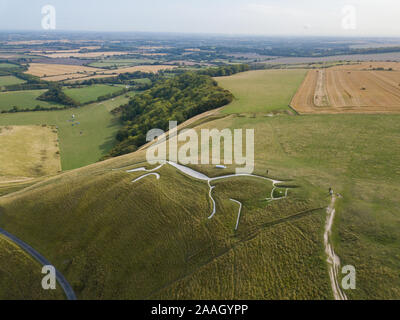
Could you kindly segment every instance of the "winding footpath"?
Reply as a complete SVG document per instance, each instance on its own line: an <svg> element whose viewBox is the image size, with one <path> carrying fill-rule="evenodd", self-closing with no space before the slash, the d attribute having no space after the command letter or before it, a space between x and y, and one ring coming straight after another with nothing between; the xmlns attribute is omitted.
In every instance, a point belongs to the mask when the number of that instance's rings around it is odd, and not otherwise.
<svg viewBox="0 0 400 320"><path fill-rule="evenodd" d="M166 164L173 166L181 172L196 179L202 180L207 182L209 187L209 197L213 205L213 209L209 219L212 219L216 213L216 203L212 195L212 192L215 186L211 185L211 182L224 179L243 176L248 177L252 177L267 180L273 182L273 187L270 198L266 198L267 201L274 201L288 197L288 189L287 187L284 196L278 198L274 197L274 193L277 187L276 185L284 181L275 180L261 176L249 174L234 174L211 178L188 167L169 161L168 161L149 171L144 167L126 171L127 172L138 172L142 171L150 173L137 178L132 182L136 182L162 167ZM327 217L325 225L324 240L325 252L327 256L327 261L329 265L329 275L333 293L335 300L347 300L347 297L340 287L338 277L340 265L340 260L334 251L331 236L333 223L335 215L335 208L336 196L333 194L330 204L327 209ZM239 226L240 218L242 207L242 203L233 199L229 199L239 205L239 210L235 230L237 230ZM161 175L153 173L159 179Z"/></svg>
<svg viewBox="0 0 400 320"><path fill-rule="evenodd" d="M329 272L330 280L335 300L347 300L347 297L340 287L338 277L340 265L340 260L334 251L331 237L332 231L332 227L335 215L335 207L336 197L337 196L333 195L329 206L327 209L327 217L325 227L324 238L325 252L327 256L327 261L329 265Z"/></svg>
<svg viewBox="0 0 400 320"><path fill-rule="evenodd" d="M44 266L48 265L52 265L50 262L34 249L30 246L24 242L13 235L4 230L0 228L0 234L4 236L15 244L21 248L31 256L42 265ZM56 279L59 284L63 290L68 300L77 300L76 296L72 288L68 282L62 274L56 269Z"/></svg>

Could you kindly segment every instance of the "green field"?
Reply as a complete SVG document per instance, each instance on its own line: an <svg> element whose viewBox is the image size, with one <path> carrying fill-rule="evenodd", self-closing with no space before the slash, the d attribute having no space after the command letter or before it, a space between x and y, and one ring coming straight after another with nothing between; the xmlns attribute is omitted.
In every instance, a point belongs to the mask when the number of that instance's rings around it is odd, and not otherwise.
<svg viewBox="0 0 400 320"><path fill-rule="evenodd" d="M60 141L60 147L62 167L63 170L68 170L88 165L97 161L108 152L114 143L114 137L120 126L118 119L109 112L110 110L128 102L129 98L124 95L113 99L79 108L56 111L42 111L21 113L5 114L0 115L0 125L21 125L44 124L59 126L58 133ZM76 122L81 124L72 126L71 118L74 113ZM135 94L130 91L130 95Z"/></svg>
<svg viewBox="0 0 400 320"><path fill-rule="evenodd" d="M397 194L400 190L400 178L398 166L400 153L392 147L400 145L400 116L376 115L352 115L334 115L284 116L249 118L233 118L233 127L248 126L257 130L259 138L256 142L258 164L264 163L270 171L311 183L323 190L332 187L343 196L337 206L337 215L334 227L335 250L341 259L343 265L354 265L357 271L357 290L345 292L350 299L400 299L400 279L398 275L400 264L399 198ZM260 72L235 75L219 81L220 85L231 90L238 99L224 109L223 113L247 112L251 113L262 110L253 106L261 106L258 102L261 96L266 105L274 105L278 108L284 108L292 93L285 89L286 97L276 100L281 92L271 91L266 95L258 86L259 94L254 97L251 93L252 87L237 79L243 77L249 79L249 83L254 85L253 80L257 78L262 83L266 75L276 83L280 83L279 76L293 74L291 82L286 78L288 89L301 78L302 70L276 70ZM296 72L300 78L295 77Z"/></svg>
<svg viewBox="0 0 400 320"><path fill-rule="evenodd" d="M121 87L99 84L88 86L86 87L65 89L64 92L71 98L81 104L84 104L90 102L96 101L99 97L104 96L108 94L112 94L121 90Z"/></svg>
<svg viewBox="0 0 400 320"><path fill-rule="evenodd" d="M0 87L5 86L19 84L20 84L27 82L14 76L0 76Z"/></svg>
<svg viewBox="0 0 400 320"><path fill-rule="evenodd" d="M25 91L20 91L0 92L0 111L7 111L11 110L15 106L21 109L33 109L37 106L40 106L46 108L54 107L58 107L62 108L63 106L59 104L55 103L49 103L51 102L36 100L40 95L47 90L23 90Z"/></svg>
<svg viewBox="0 0 400 320"><path fill-rule="evenodd" d="M151 80L147 78L140 78L142 79L136 79L135 80L134 79L135 83L142 84L151 84Z"/></svg>
<svg viewBox="0 0 400 320"><path fill-rule="evenodd" d="M8 63L0 63L0 69L6 69L19 68L19 66L14 64Z"/></svg>
<svg viewBox="0 0 400 320"><path fill-rule="evenodd" d="M147 64L155 62L155 60L149 59L107 59L105 60L98 61L90 64L88 66L92 67L103 68L115 67L119 68L124 67L134 66L142 64Z"/></svg>
<svg viewBox="0 0 400 320"><path fill-rule="evenodd" d="M228 114L249 112L250 113L265 113L282 110L287 110L290 102L293 96L302 82L305 76L307 71L299 69L300 70L263 70L246 72L227 77L219 77L215 79L221 87L226 88L234 94L235 99L230 105L225 108L223 112Z"/></svg>
<svg viewBox="0 0 400 320"><path fill-rule="evenodd" d="M353 265L357 272L357 289L345 292L350 299L400 299L400 281L398 270L400 270L400 242L399 213L400 201L397 195L400 190L400 173L399 169L400 153L392 147L400 145L400 115L324 115L296 116L280 115L273 117L255 117L249 115L244 117L229 117L207 125L211 127L255 128L256 133L256 169L262 172L266 167L273 176L293 179L303 186L313 186L327 193L329 186L344 197L338 202L334 228L335 250L342 261L342 265Z"/></svg>

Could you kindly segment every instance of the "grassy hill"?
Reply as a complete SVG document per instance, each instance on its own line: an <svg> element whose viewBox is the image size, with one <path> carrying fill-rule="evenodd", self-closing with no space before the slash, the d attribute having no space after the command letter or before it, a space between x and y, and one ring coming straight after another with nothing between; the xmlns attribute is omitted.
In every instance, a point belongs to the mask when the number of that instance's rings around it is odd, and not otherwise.
<svg viewBox="0 0 400 320"><path fill-rule="evenodd" d="M213 191L217 209L214 219L208 219L212 209L207 183L185 175L169 165L158 170L159 181L154 176L132 183L141 173L127 173L126 169L146 166L144 150L68 172L43 180L16 193L0 197L0 226L29 244L53 262L69 281L80 299L333 299L323 242L326 207L331 201L327 194L329 186L344 197L338 201L334 230L335 250L344 265L352 264L357 270L357 290L345 292L350 299L399 299L400 280L398 276L400 251L399 206L398 193L400 186L398 167L400 155L394 148L400 144L400 115L320 115L298 116L283 114L267 117L251 107L259 98L255 95L240 97L241 85L232 91L237 98L237 112L229 112L230 105L218 115L191 125L198 130L205 128L255 128L255 174L281 179L295 188L289 190L288 198L271 202L264 201L272 187L270 182L247 178L236 178L217 182ZM210 177L234 172L234 165L222 171L209 166L193 166ZM275 94L266 95L264 105L284 106L289 95L287 90L280 101ZM291 70L280 70L281 80L294 87L299 79L290 74ZM238 231L234 230L238 207L231 197L244 203ZM265 71L263 81L269 81L271 74ZM260 76L258 70L253 76Z"/></svg>
<svg viewBox="0 0 400 320"><path fill-rule="evenodd" d="M51 290L44 291L41 286L41 282L44 275L41 274L42 267L22 250L0 234L0 300L21 300L59 300L63 299L63 293L59 287L56 291Z"/></svg>
<svg viewBox="0 0 400 320"><path fill-rule="evenodd" d="M294 218L289 224L279 223L280 219L290 217L295 214L320 207L319 203L304 198L304 190L294 191L291 199L266 204L259 201L271 191L271 184L249 178L238 181L229 181L227 186L217 186L215 193L218 211L214 219L208 220L211 209L207 184L181 174L171 167L160 168L161 180L145 179L133 185L131 181L139 175L109 170L130 163L141 162L143 154L130 155L67 173L29 188L21 193L2 198L0 204L2 208L0 223L5 228L47 255L67 278L80 298L114 299L119 298L142 299L165 297L174 298L229 298L235 297L262 298L330 298L329 284L325 281L326 269L323 258L321 230L325 216L323 210L318 210L300 219ZM226 198L226 189L235 190L235 196L246 203L239 231L234 231L237 207ZM247 194L247 190L260 190L253 195ZM50 225L64 227L51 230ZM189 287L184 284L191 279ZM173 289L178 286L186 289Z"/></svg>

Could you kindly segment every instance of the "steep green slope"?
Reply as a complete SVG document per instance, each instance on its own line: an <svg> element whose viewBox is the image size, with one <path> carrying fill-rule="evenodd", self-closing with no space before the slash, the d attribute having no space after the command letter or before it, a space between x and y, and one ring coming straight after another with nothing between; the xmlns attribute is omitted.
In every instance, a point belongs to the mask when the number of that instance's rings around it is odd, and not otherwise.
<svg viewBox="0 0 400 320"><path fill-rule="evenodd" d="M261 200L271 192L271 183L248 178L223 182L228 186L217 185L214 195L217 202L217 213L213 219L208 219L212 208L207 184L182 174L172 167L166 166L157 171L161 174L160 181L151 176L132 185L132 180L141 174L105 169L139 161L134 155L124 157L68 173L31 187L17 194L1 198L0 225L8 231L16 235L47 256L65 276L81 299L134 299L155 298L166 295L170 298L189 298L196 297L231 298L234 291L237 298L282 298L286 295L295 298L330 298L329 286L326 280L326 267L322 258L321 231L325 215L323 210L313 211L298 218L296 214L321 207L318 203L305 199L302 192L295 190L289 199L268 203ZM234 230L238 207L227 198L232 194L244 202L244 209L238 232ZM183 281L191 278L195 279L186 290L173 289ZM210 278L208 273L202 271L218 266L216 277ZM233 268L239 268L242 277L232 282ZM221 286L202 286L203 281L221 281ZM239 260L232 261L232 254L240 256ZM269 263L274 260L280 260L279 266ZM289 217L288 226L280 219ZM254 291L248 287L252 277ZM247 190L259 190L251 195ZM281 286L286 289L272 290ZM255 267L254 258L259 262Z"/></svg>
<svg viewBox="0 0 400 320"><path fill-rule="evenodd" d="M60 288L54 291L52 290L43 290L41 286L42 279L45 275L41 273L42 267L22 250L7 239L4 236L0 235L0 300L44 300L63 299L63 294Z"/></svg>

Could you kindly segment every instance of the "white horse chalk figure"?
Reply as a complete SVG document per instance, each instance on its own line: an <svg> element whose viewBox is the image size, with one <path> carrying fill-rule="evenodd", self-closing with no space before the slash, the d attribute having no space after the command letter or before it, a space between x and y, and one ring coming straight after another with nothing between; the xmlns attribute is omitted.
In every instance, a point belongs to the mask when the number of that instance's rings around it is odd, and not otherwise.
<svg viewBox="0 0 400 320"><path fill-rule="evenodd" d="M153 172L162 168L166 164L170 165L174 167L181 172L191 177L199 180L206 181L209 187L209 197L211 200L213 205L213 209L208 219L212 219L216 213L216 203L212 195L212 191L216 187L211 184L214 181L226 179L236 177L251 177L266 180L272 182L273 186L270 196L265 199L268 202L274 201L286 198L288 197L288 192L289 188L286 188L284 196L280 197L275 197L274 194L278 187L276 185L284 181L275 180L261 176L250 174L233 174L212 178L209 177L204 174L194 170L188 167L170 161L166 161L166 162L154 168L149 170L144 167L141 167L125 171L128 173L139 172L148 172L132 181L134 183L135 183L146 177L151 176L155 176L159 180L161 174ZM237 221L235 230L238 229L242 205L239 201L233 199L229 199L232 201L240 205L239 209Z"/></svg>

